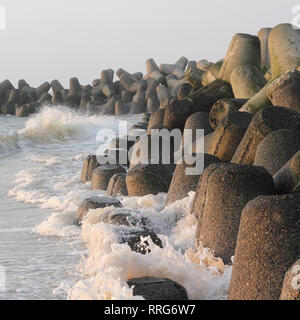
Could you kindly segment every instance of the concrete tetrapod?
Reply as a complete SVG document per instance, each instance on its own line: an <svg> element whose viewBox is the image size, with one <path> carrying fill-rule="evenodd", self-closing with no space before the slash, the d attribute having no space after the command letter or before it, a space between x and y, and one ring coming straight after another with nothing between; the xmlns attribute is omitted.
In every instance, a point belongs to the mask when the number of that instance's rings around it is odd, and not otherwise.
<svg viewBox="0 0 300 320"><path fill-rule="evenodd" d="M221 79L225 81L230 82L230 78L232 73L235 68L242 65L249 64L256 66L260 71L261 63L261 52L260 41L258 37L252 35L237 33L233 38L231 42L224 61L221 68L220 72L218 76Z"/></svg>
<svg viewBox="0 0 300 320"><path fill-rule="evenodd" d="M278 300L280 296L285 274L300 256L300 217L299 213L300 203L300 195L276 195L274 196L261 196L249 202L244 209L240 224L236 249L230 286L229 297L230 300Z"/></svg>
<svg viewBox="0 0 300 320"><path fill-rule="evenodd" d="M222 258L225 263L230 263L235 250L242 211L247 203L258 196L263 194L272 195L276 193L272 177L264 168L245 165L239 165L227 163L217 163L211 165L205 169L199 181L192 213L198 217L198 224L196 236L196 245L201 243L204 247L212 249L216 256Z"/></svg>
<svg viewBox="0 0 300 320"><path fill-rule="evenodd" d="M252 120L245 134L232 159L232 163L249 164L253 164L255 157L256 152L258 147L260 143L268 134L280 129L289 129L300 130L300 114L292 110L285 108L271 106L273 107L267 107L262 110L255 115Z"/></svg>

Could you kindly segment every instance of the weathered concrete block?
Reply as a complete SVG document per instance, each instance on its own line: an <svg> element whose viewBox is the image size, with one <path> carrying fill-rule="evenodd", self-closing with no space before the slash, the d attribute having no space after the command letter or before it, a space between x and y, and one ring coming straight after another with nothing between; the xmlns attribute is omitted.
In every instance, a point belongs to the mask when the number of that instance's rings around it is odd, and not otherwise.
<svg viewBox="0 0 300 320"><path fill-rule="evenodd" d="M4 80L4 81L0 83L0 106L1 104L4 105L6 103L10 95L11 91L15 89L14 87L9 80Z"/></svg>
<svg viewBox="0 0 300 320"><path fill-rule="evenodd" d="M78 79L75 77L74 77L70 79L70 85L69 94L80 94L82 90L81 86Z"/></svg>
<svg viewBox="0 0 300 320"><path fill-rule="evenodd" d="M90 197L92 198L85 199L80 205L77 211L76 219L75 219L77 223L81 223L83 219L87 214L89 210L110 207L114 207L121 208L122 206L121 202L118 200L114 198L110 197Z"/></svg>
<svg viewBox="0 0 300 320"><path fill-rule="evenodd" d="M203 86L202 81L202 77L204 73L204 72L198 69L192 68L188 68L184 75L185 79L194 89L198 89L202 87Z"/></svg>
<svg viewBox="0 0 300 320"><path fill-rule="evenodd" d="M230 84L222 80L218 79L217 80L204 87L197 90L191 93L188 97L190 99L194 102L197 111L209 112L213 105L219 100L225 98L234 98L233 94L232 89Z"/></svg>
<svg viewBox="0 0 300 320"><path fill-rule="evenodd" d="M137 79L126 71L120 68L121 69L118 69L116 73L119 78L121 83L124 87L127 90L131 92L135 93L139 91L142 91L146 89L146 82L144 81L137 80Z"/></svg>
<svg viewBox="0 0 300 320"><path fill-rule="evenodd" d="M225 60L221 60L211 65L210 66L205 72L202 77L202 82L203 86L206 86L217 79L224 61Z"/></svg>
<svg viewBox="0 0 300 320"><path fill-rule="evenodd" d="M157 88L159 83L157 80L149 78L147 82L147 89L146 93L145 98L147 101L147 111L150 113L152 113L159 109L160 105L160 103L157 96Z"/></svg>
<svg viewBox="0 0 300 320"><path fill-rule="evenodd" d="M299 151L273 176L274 181L277 192L281 194L285 194L292 193L296 186L299 184L300 180L300 151Z"/></svg>
<svg viewBox="0 0 300 320"><path fill-rule="evenodd" d="M295 69L287 72L283 74L277 79L271 83L268 87L267 93L269 98L273 105L276 105L284 107L289 108L298 112L300 112L300 94L299 90L300 84L300 72Z"/></svg>
<svg viewBox="0 0 300 320"><path fill-rule="evenodd" d="M139 137L133 146L130 161L130 169L139 164L146 164L150 163L154 165L157 164L168 164L170 170L174 170L176 165L175 164L177 158L175 153L178 151L181 145L181 134L179 138L175 136L172 137L168 129L162 130L157 130L150 135L144 135Z"/></svg>
<svg viewBox="0 0 300 320"><path fill-rule="evenodd" d="M189 192L196 191L197 186L199 181L199 179L202 173L195 175L186 175L186 169L195 167L196 163L191 165L186 163L183 158L183 164L177 164L168 192L166 199L166 205L169 205L188 196ZM221 161L217 158L208 154L204 154L204 169L211 164L220 162ZM193 154L193 158L197 156L196 154Z"/></svg>
<svg viewBox="0 0 300 320"><path fill-rule="evenodd" d="M17 104L21 102L20 93L21 92L17 89L16 91L16 89L12 89L10 92L8 99L8 103L15 103Z"/></svg>
<svg viewBox="0 0 300 320"><path fill-rule="evenodd" d="M146 72L148 76L152 73L152 72L157 71L159 70L157 65L155 61L153 61L155 60L151 58L147 60L146 61Z"/></svg>
<svg viewBox="0 0 300 320"><path fill-rule="evenodd" d="M65 89L63 88L62 84L57 80L53 80L51 83L51 85L53 93L56 92L60 92Z"/></svg>
<svg viewBox="0 0 300 320"><path fill-rule="evenodd" d="M101 83L101 79L95 79L92 81L92 85L94 88L100 85Z"/></svg>
<svg viewBox="0 0 300 320"><path fill-rule="evenodd" d="M106 69L108 70L103 70L101 73L101 81L102 85L108 84L113 82L114 75L114 71L111 69Z"/></svg>
<svg viewBox="0 0 300 320"><path fill-rule="evenodd" d="M229 295L229 299L234 300L278 300L280 296L285 274L300 256L300 248L298 244L300 243L300 218L299 214L300 200L300 195L277 195L273 196L260 196L248 203L244 209L240 224L232 274Z"/></svg>
<svg viewBox="0 0 300 320"><path fill-rule="evenodd" d="M64 99L62 93L60 91L57 91L53 92L52 100L52 104L55 105L62 105L64 103Z"/></svg>
<svg viewBox="0 0 300 320"><path fill-rule="evenodd" d="M261 166L267 169L268 172L273 175L285 165L296 153L300 148L300 131L286 129L282 129L273 132L266 136L263 140L259 145L256 152L254 161L254 165Z"/></svg>
<svg viewBox="0 0 300 320"><path fill-rule="evenodd" d="M117 165L112 165L108 164L106 165L102 165L94 169L92 177L91 186L91 190L104 190L106 191L110 180L113 175L117 173L126 173L126 171L123 166Z"/></svg>
<svg viewBox="0 0 300 320"><path fill-rule="evenodd" d="M96 155L88 155L84 162L82 170L81 177L80 181L84 183L91 181L93 172L99 165Z"/></svg>
<svg viewBox="0 0 300 320"><path fill-rule="evenodd" d="M39 107L41 106L39 103L35 102L27 104L21 106L17 106L15 109L15 115L18 117L27 117L37 112Z"/></svg>
<svg viewBox="0 0 300 320"><path fill-rule="evenodd" d="M132 103L131 107L130 114L136 114L143 113L147 111L147 107L145 99L145 92L143 91L137 91L137 92L134 97Z"/></svg>
<svg viewBox="0 0 300 320"><path fill-rule="evenodd" d="M234 69L231 74L230 80L235 98L240 99L249 99L256 95L266 84L267 82L263 75L258 68L253 65L241 65Z"/></svg>
<svg viewBox="0 0 300 320"><path fill-rule="evenodd" d="M91 101L91 96L88 94L83 94L81 98L80 107L81 108L85 110L89 102L90 103ZM53 98L52 99L53 101Z"/></svg>
<svg viewBox="0 0 300 320"><path fill-rule="evenodd" d="M183 83L183 85L182 83L178 92L177 98L180 100L184 100L189 94L193 91L193 87L188 83Z"/></svg>
<svg viewBox="0 0 300 320"><path fill-rule="evenodd" d="M164 76L159 70L157 65L153 59L151 58L146 61L146 69L147 73L146 78L149 78L154 80L158 82L159 83L163 83L164 81Z"/></svg>
<svg viewBox="0 0 300 320"><path fill-rule="evenodd" d="M128 192L126 184L126 174L124 173L120 173L112 176L112 177L110 180L107 190L107 196L110 196L115 197L119 195L128 196Z"/></svg>
<svg viewBox="0 0 300 320"><path fill-rule="evenodd" d="M187 84L185 79L184 78L180 80L179 81L173 88L170 92L171 96L175 98L177 98L179 96L180 90L181 90L183 85Z"/></svg>
<svg viewBox="0 0 300 320"><path fill-rule="evenodd" d="M245 112L252 113L250 114L255 114L260 111L264 108L268 106L272 105L267 93L268 92L268 88L270 84L272 81L270 81L256 94L250 99L241 107L240 111Z"/></svg>
<svg viewBox="0 0 300 320"><path fill-rule="evenodd" d="M127 281L129 287L133 287L133 296L143 296L147 300L188 300L188 296L185 288L175 282L168 279L145 277L147 278L139 278L131 279Z"/></svg>
<svg viewBox="0 0 300 320"><path fill-rule="evenodd" d="M101 84L95 87L91 90L91 95L95 97L97 96L101 97L105 96L104 95L102 91L102 87Z"/></svg>
<svg viewBox="0 0 300 320"><path fill-rule="evenodd" d="M168 165L161 165L141 164L135 166L129 170L126 179L126 183L128 191L129 196L144 196L148 194L157 194L163 192L167 193L171 182L172 177L172 173Z"/></svg>
<svg viewBox="0 0 300 320"><path fill-rule="evenodd" d="M40 105L44 104L48 104L51 103L52 97L49 93L45 92L46 93L42 93L40 97L37 101L37 103L42 104Z"/></svg>
<svg viewBox="0 0 300 320"><path fill-rule="evenodd" d="M252 35L239 33L234 36L231 42L225 58L224 62L222 66L218 77L225 81L230 82L231 74L235 68L242 65L249 64L253 65L260 69L261 65L261 52L260 41L258 37Z"/></svg>
<svg viewBox="0 0 300 320"><path fill-rule="evenodd" d="M268 134L280 129L291 129L300 130L300 114L292 110L285 108L271 106L273 107L267 107L262 110L256 114L253 118L245 134L232 159L232 163L249 164L253 164L255 157L256 152L258 147L260 143Z"/></svg>
<svg viewBox="0 0 300 320"><path fill-rule="evenodd" d="M177 99L173 98L164 98L164 99L160 101L160 109L165 109L175 100Z"/></svg>
<svg viewBox="0 0 300 320"><path fill-rule="evenodd" d="M18 81L18 88L20 91L25 87L30 85L25 81L27 80L21 79Z"/></svg>
<svg viewBox="0 0 300 320"><path fill-rule="evenodd" d="M271 69L267 70L267 71L264 75L264 76L268 82L272 80L272 76Z"/></svg>
<svg viewBox="0 0 300 320"><path fill-rule="evenodd" d="M203 71L207 71L212 64L212 63L205 59L203 59L197 62L197 68Z"/></svg>
<svg viewBox="0 0 300 320"><path fill-rule="evenodd" d="M143 73L139 72L136 72L132 74L133 77L139 81L143 80L144 76L143 77Z"/></svg>
<svg viewBox="0 0 300 320"><path fill-rule="evenodd" d="M91 99L92 105L95 107L99 107L103 108L101 107L109 100L103 95L97 96L93 96L92 94Z"/></svg>
<svg viewBox="0 0 300 320"><path fill-rule="evenodd" d="M165 85L160 84L157 88L156 91L157 89L157 96L159 101L161 101L166 98L170 98L169 90L167 89Z"/></svg>
<svg viewBox="0 0 300 320"><path fill-rule="evenodd" d="M269 45L270 61L273 79L282 73L295 68L300 65L300 35L299 31L295 29L292 25L288 23L283 23L285 24L280 24L273 28L271 32L270 32L268 44Z"/></svg>
<svg viewBox="0 0 300 320"><path fill-rule="evenodd" d="M151 78L147 80L147 86L146 95L146 99L153 98L159 99L157 97L157 88L159 84L159 82L154 79L151 79Z"/></svg>
<svg viewBox="0 0 300 320"><path fill-rule="evenodd" d="M184 76L184 72L186 68L188 61L188 59L184 57L181 57L174 65L170 64L161 64L159 67L159 71L164 74L167 75L173 74L178 80L182 79Z"/></svg>
<svg viewBox="0 0 300 320"><path fill-rule="evenodd" d="M160 109L156 111L151 115L148 125L147 134L150 136L152 127L157 126L157 125L162 126L164 121L165 110L164 109Z"/></svg>
<svg viewBox="0 0 300 320"><path fill-rule="evenodd" d="M105 115L115 115L115 108L116 100L114 96L110 98L102 107L102 114Z"/></svg>
<svg viewBox="0 0 300 320"><path fill-rule="evenodd" d="M21 103L21 100L19 90L13 89L12 89L9 94L8 99L4 98L8 101L3 105L2 109L2 113L6 114L15 115L16 109Z"/></svg>
<svg viewBox="0 0 300 320"><path fill-rule="evenodd" d="M174 71L176 67L175 64L161 64L159 67L159 71L164 74L167 75L172 74Z"/></svg>
<svg viewBox="0 0 300 320"><path fill-rule="evenodd" d="M236 112L249 100L245 99L237 99L225 98L227 99L222 99L216 102L211 109L209 115L209 120L211 127L215 130L219 124L222 119L228 114L234 112Z"/></svg>
<svg viewBox="0 0 300 320"><path fill-rule="evenodd" d="M260 41L261 45L261 70L264 74L270 67L270 63L269 48L268 40L269 42L269 36L272 29L273 28L262 28L258 33L258 35L257 35Z"/></svg>
<svg viewBox="0 0 300 320"><path fill-rule="evenodd" d="M204 135L208 135L209 133L213 132L213 130L210 125L209 121L209 117L208 113L204 112L196 112L187 118L184 129L185 130L189 129L192 130L192 141L195 142L197 137L196 130L201 129L205 130L204 131Z"/></svg>
<svg viewBox="0 0 300 320"><path fill-rule="evenodd" d="M169 75L171 76L166 77L166 80L170 94L170 96L175 97L177 96L177 92L179 91L179 86L181 85L181 81L177 79L174 75Z"/></svg>
<svg viewBox="0 0 300 320"><path fill-rule="evenodd" d="M106 84L102 86L102 91L104 95L108 98L109 98L113 97L116 93L115 87L113 83L108 83L110 84Z"/></svg>
<svg viewBox="0 0 300 320"><path fill-rule="evenodd" d="M80 104L81 100L81 96L82 90L79 82L77 78L76 79L75 77L70 79L70 89L67 95L64 99L64 103L68 106L73 107L78 107Z"/></svg>
<svg viewBox="0 0 300 320"><path fill-rule="evenodd" d="M49 82L45 82L39 86L36 90L37 94L39 97L44 93L48 93L49 89L50 91L51 85Z"/></svg>
<svg viewBox="0 0 300 320"><path fill-rule="evenodd" d="M170 130L177 129L179 129L183 131L185 124L186 121L189 116L193 114L195 108L194 103L190 100L185 99L187 100L176 100L168 106L165 110L164 120L163 125Z"/></svg>
<svg viewBox="0 0 300 320"><path fill-rule="evenodd" d="M125 103L124 100L120 99L122 100L117 100L115 103L115 115L117 116L121 116L129 113L131 108L131 103Z"/></svg>
<svg viewBox="0 0 300 320"><path fill-rule="evenodd" d="M157 99L153 98L149 98L147 101L147 112L152 113L158 110L160 106L159 101Z"/></svg>
<svg viewBox="0 0 300 320"><path fill-rule="evenodd" d="M14 115L15 115L16 111L16 108L18 105L12 102L7 102L2 108L1 110L3 114Z"/></svg>
<svg viewBox="0 0 300 320"><path fill-rule="evenodd" d="M217 163L211 165L205 169L199 181L193 208L193 212L198 218L198 224L196 236L196 244L201 242L204 247L209 248L214 251L215 255L222 258L225 263L230 263L235 250L242 211L248 202L260 195L270 195L275 194L275 189L272 177L264 168L245 165L238 165L227 163Z"/></svg>
<svg viewBox="0 0 300 320"><path fill-rule="evenodd" d="M243 137L252 119L252 115L248 113L242 112L233 112L227 114L220 122L218 126L213 133L212 138L209 145L206 150L207 153L213 155L217 157L222 161L231 161L231 160Z"/></svg>

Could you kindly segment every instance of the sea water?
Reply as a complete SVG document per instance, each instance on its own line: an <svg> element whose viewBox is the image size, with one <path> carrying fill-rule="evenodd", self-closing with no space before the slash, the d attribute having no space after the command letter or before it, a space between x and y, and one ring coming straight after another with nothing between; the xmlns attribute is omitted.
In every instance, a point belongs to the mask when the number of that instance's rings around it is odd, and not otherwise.
<svg viewBox="0 0 300 320"><path fill-rule="evenodd" d="M127 286L126 279L148 276L169 278L183 285L187 290L190 299L226 299L231 275L231 267L224 264L221 259L215 258L208 248L194 249L194 240L197 224L195 217L190 213L195 193L191 192L188 197L165 208L165 194L149 195L142 197L118 197L124 208L109 208L90 211L81 227L74 224L74 220L78 206L86 197L106 195L104 191L90 191L90 183L84 184L79 181L84 158L89 154L95 154L99 146L96 138L100 129L110 129L118 134L119 121L128 121L129 127L141 119L142 115L123 117L92 116L76 112L66 107L45 106L39 113L27 118L17 118L13 116L0 116L0 263L5 285L0 286L0 299L144 299L140 296L133 296L133 291ZM146 255L132 252L127 244L120 244L118 240L121 235L129 231L127 227L120 227L99 223L99 216L109 210L130 213L139 217L147 217L153 230L163 242L163 248L155 246L150 239L146 239L150 244L151 252Z"/></svg>

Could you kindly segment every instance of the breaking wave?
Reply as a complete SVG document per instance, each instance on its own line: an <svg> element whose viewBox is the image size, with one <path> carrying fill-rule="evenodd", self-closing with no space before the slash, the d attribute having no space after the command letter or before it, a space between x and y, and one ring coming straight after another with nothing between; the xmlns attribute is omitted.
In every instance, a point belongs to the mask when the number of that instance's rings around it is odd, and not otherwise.
<svg viewBox="0 0 300 320"><path fill-rule="evenodd" d="M0 134L0 150L2 155L29 147L36 147L42 145L61 143L64 143L70 141L85 141L96 136L98 131L102 128L109 128L116 129L118 125L118 121L116 118L104 116L89 116L85 114L79 113L69 108L61 106L56 107L52 106L44 106L39 113L33 115L25 122L25 127L9 134Z"/></svg>

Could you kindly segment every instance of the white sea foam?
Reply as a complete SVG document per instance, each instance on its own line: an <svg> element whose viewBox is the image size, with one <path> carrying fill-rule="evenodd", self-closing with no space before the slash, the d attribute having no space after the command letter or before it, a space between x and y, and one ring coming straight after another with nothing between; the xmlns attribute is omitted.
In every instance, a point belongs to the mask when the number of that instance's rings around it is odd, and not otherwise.
<svg viewBox="0 0 300 320"><path fill-rule="evenodd" d="M118 119L114 117L102 116L88 116L63 106L44 106L39 113L32 115L25 123L25 127L16 131L3 134L0 134L0 146L1 156L6 155L11 152L25 149L29 147L35 148L40 145L63 143L67 141L85 141L91 138L95 138L99 130L103 128L111 128L117 131L118 125Z"/></svg>
<svg viewBox="0 0 300 320"><path fill-rule="evenodd" d="M64 107L45 106L41 111L30 118L26 123L25 128L19 131L19 134L38 144L51 142L64 141L68 139L82 140L90 137L94 137L98 130L105 127L115 127L117 120L111 117L95 116L88 116L80 114L70 108Z"/></svg>
<svg viewBox="0 0 300 320"><path fill-rule="evenodd" d="M172 206L172 210L168 208L164 210L147 212L150 207L145 208L145 203L149 203L149 199L157 204L161 202L163 196L149 196L132 199L124 199L123 203L130 202L136 213L148 217L151 222L152 229L164 231L165 235L159 234L164 245L163 249L154 245L150 238L146 239L150 244L151 253L144 255L133 252L127 244L121 244L117 243L118 235L124 227L116 227L99 222L99 216L109 209L92 210L84 221L82 228L82 236L87 245L88 255L83 261L80 267L85 278L77 282L75 286L69 290L69 299L133 299L141 297L133 297L131 292L126 283L127 279L147 276L168 278L177 282L186 288L190 299L226 299L231 273L231 268L223 264L222 260L214 257L210 250L205 249L193 250L193 242L195 234L197 221L189 212L193 194L188 198L180 201ZM122 209L113 209L117 212ZM161 220L161 226L158 225Z"/></svg>
<svg viewBox="0 0 300 320"><path fill-rule="evenodd" d="M191 192L188 197L165 208L165 194L149 195L142 197L119 197L124 208L114 208L91 210L84 221L81 229L73 224L78 206L82 200L88 197L106 194L101 191L89 191L89 184L83 184L79 182L82 165L84 157L95 150L95 138L98 130L103 127L117 129L114 120L80 115L66 108L45 107L39 114L33 116L27 121L24 129L19 129L14 137L17 141L16 145L23 149L27 142L32 147L28 153L24 155L24 169L18 173L8 194L17 200L31 204L50 211L50 216L36 226L35 231L42 236L53 236L83 240L87 248L80 265L81 279L74 285L69 287L62 284L57 290L67 290L69 299L142 299L142 297L134 297L132 290L126 285L126 279L145 276L158 277L166 277L179 283L186 288L190 299L224 299L227 295L231 273L231 267L225 266L221 260L214 257L210 250L201 248L196 252L193 248L197 222L194 216L190 213L195 193ZM147 256L131 251L129 246L118 242L119 237L129 230L124 227L117 227L99 222L99 216L108 211L129 213L137 217L147 217L149 226L162 240L163 248L155 246L149 238L151 252Z"/></svg>
<svg viewBox="0 0 300 320"><path fill-rule="evenodd" d="M80 234L80 230L77 225L76 227L74 224L74 213L72 212L64 212L66 213L54 212L49 218L38 225L35 229L35 231L41 235L51 236L68 237L77 236Z"/></svg>

